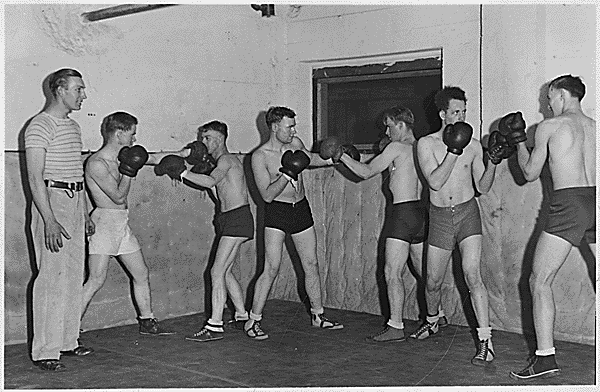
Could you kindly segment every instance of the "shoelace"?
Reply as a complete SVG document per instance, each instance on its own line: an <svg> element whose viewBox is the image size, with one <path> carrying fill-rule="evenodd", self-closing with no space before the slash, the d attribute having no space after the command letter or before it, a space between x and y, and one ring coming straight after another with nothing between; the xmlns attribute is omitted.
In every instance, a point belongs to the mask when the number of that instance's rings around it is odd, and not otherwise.
<svg viewBox="0 0 600 392"><path fill-rule="evenodd" d="M480 341L480 343L478 351L475 357L477 359L479 359L485 361L487 360L488 346L488 341L486 340L484 341Z"/></svg>
<svg viewBox="0 0 600 392"><path fill-rule="evenodd" d="M432 323L426 322L419 328L415 334L416 335L418 336L422 334L426 331L432 328L434 324Z"/></svg>
<svg viewBox="0 0 600 392"><path fill-rule="evenodd" d="M374 338L380 336L384 334L388 331L390 327L387 324L384 329L378 333L374 335L371 336L371 338Z"/></svg>

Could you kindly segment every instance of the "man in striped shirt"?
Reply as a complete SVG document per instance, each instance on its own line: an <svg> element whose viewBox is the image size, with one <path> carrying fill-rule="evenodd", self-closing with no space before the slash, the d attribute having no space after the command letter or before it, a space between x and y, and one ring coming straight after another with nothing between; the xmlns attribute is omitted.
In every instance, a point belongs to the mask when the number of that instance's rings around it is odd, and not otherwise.
<svg viewBox="0 0 600 392"><path fill-rule="evenodd" d="M89 216L83 182L83 168L81 130L79 124L68 116L73 110L80 110L82 102L86 98L85 85L79 72L72 69L61 69L49 76L50 101L44 110L32 118L25 132L26 162L29 182L34 204L31 227L37 265L39 272L33 287L33 326L32 359L41 370L56 371L64 370L65 366L60 360L61 355L80 356L90 354L94 350L79 345L79 336L85 254L85 236L94 233L94 225Z"/></svg>

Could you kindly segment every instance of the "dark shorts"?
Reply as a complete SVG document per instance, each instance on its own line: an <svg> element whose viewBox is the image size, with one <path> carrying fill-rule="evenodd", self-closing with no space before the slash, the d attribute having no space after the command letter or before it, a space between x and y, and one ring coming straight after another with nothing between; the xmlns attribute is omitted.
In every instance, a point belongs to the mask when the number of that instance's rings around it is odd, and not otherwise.
<svg viewBox="0 0 600 392"><path fill-rule="evenodd" d="M433 246L448 250L453 250L456 244L473 235L482 235L482 229L480 213L477 201L473 198L468 201L452 207L438 207L430 204L429 213L429 228L428 243Z"/></svg>
<svg viewBox="0 0 600 392"><path fill-rule="evenodd" d="M409 243L420 243L425 241L427 236L427 223L428 219L427 209L424 203L418 200L393 204L387 215L382 233L385 238L392 238L405 241Z"/></svg>
<svg viewBox="0 0 600 392"><path fill-rule="evenodd" d="M547 223L544 231L557 236L566 240L575 246L579 246L583 238L588 243L595 243L596 227L596 187L575 187L556 190L552 195L549 215Z"/></svg>
<svg viewBox="0 0 600 392"><path fill-rule="evenodd" d="M265 227L276 228L288 234L294 234L299 233L313 226L314 223L310 206L306 198L303 198L302 200L296 203L289 203L274 201L265 205Z"/></svg>
<svg viewBox="0 0 600 392"><path fill-rule="evenodd" d="M222 236L237 237L243 237L251 239L254 237L254 222L252 213L249 205L243 205L243 206L218 214L215 219L216 230L218 235Z"/></svg>

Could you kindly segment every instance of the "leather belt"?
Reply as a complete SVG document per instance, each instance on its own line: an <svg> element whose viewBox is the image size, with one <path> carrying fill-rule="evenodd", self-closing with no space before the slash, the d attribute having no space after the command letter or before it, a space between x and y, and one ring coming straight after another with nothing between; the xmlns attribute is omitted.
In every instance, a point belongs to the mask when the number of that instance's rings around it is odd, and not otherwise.
<svg viewBox="0 0 600 392"><path fill-rule="evenodd" d="M84 187L84 186L83 182L65 182L50 180L44 180L46 186L55 188L66 189L76 192L82 191Z"/></svg>

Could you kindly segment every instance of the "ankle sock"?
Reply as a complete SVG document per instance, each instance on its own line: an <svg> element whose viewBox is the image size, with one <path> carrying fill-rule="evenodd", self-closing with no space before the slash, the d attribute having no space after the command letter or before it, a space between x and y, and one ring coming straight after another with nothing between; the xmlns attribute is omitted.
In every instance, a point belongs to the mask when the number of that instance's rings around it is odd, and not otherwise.
<svg viewBox="0 0 600 392"><path fill-rule="evenodd" d="M490 327L487 327L483 328L476 328L479 340L486 340L491 339L492 335L492 328Z"/></svg>
<svg viewBox="0 0 600 392"><path fill-rule="evenodd" d="M445 314L442 308L441 309L441 304L440 307L438 309L438 314L439 318L445 317Z"/></svg>
<svg viewBox="0 0 600 392"><path fill-rule="evenodd" d="M241 314L236 311L234 316L236 321L247 321L249 318L248 312L246 310L245 312Z"/></svg>
<svg viewBox="0 0 600 392"><path fill-rule="evenodd" d="M324 312L324 308L322 307L319 309L315 309L311 308L310 310L312 314L317 315L323 314Z"/></svg>
<svg viewBox="0 0 600 392"><path fill-rule="evenodd" d="M540 356L546 356L555 355L555 347L550 347L552 348L541 350L537 350L535 351L535 355Z"/></svg>
<svg viewBox="0 0 600 392"><path fill-rule="evenodd" d="M205 326L206 329L213 332L220 332L220 333L224 332L223 327L223 321L216 321L211 318L210 318Z"/></svg>
<svg viewBox="0 0 600 392"><path fill-rule="evenodd" d="M437 323L440 317L439 314L434 314L436 315L427 315L426 320L429 323Z"/></svg>
<svg viewBox="0 0 600 392"><path fill-rule="evenodd" d="M387 325L389 325L391 327L402 330L404 329L404 323L402 322L398 323L393 321L390 319L389 321L388 319Z"/></svg>

